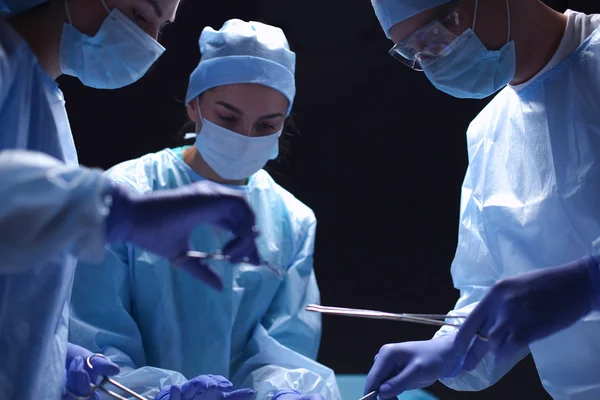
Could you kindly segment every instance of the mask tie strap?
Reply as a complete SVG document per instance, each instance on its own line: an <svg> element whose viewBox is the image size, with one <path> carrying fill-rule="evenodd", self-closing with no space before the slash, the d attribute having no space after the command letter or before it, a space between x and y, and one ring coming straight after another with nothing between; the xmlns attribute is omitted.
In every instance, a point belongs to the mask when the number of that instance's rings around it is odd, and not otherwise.
<svg viewBox="0 0 600 400"><path fill-rule="evenodd" d="M64 0L64 3L66 15L70 26L71 24L72 26L72 21L68 4L68 0Z"/></svg>
<svg viewBox="0 0 600 400"><path fill-rule="evenodd" d="M506 0L507 14L508 24L507 43L510 41L511 25L511 20L510 11L509 0Z"/></svg>
<svg viewBox="0 0 600 400"><path fill-rule="evenodd" d="M478 0L475 0L475 5L473 21L472 28L473 32L475 32L475 28L477 16L478 6Z"/></svg>
<svg viewBox="0 0 600 400"><path fill-rule="evenodd" d="M196 134L199 134L201 129L201 123L203 120L203 118L200 109L199 97L196 97L195 99L196 107L196 111L199 118L198 122L196 124Z"/></svg>
<svg viewBox="0 0 600 400"><path fill-rule="evenodd" d="M106 0L100 0L106 11L110 14L111 10L110 10L105 1Z"/></svg>

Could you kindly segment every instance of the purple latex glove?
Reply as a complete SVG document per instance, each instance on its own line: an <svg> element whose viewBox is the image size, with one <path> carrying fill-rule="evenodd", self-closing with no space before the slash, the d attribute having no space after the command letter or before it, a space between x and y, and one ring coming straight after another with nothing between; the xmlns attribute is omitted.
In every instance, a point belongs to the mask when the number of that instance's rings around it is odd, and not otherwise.
<svg viewBox="0 0 600 400"><path fill-rule="evenodd" d="M394 398L404 392L410 390L422 388L429 386L441 378L453 376L459 372L467 349L459 353L454 346L455 334L449 334L425 341L409 342L384 345L375 358L375 361L367 377L364 395L379 390L379 398L387 399Z"/></svg>
<svg viewBox="0 0 600 400"><path fill-rule="evenodd" d="M189 241L190 234L198 225L206 223L231 231L235 237L223 248L223 254L231 257L231 263L247 262L256 265L261 264L256 243L255 217L249 205L240 192L209 181L202 181L175 189L148 193L143 195L135 195L116 185L112 194L112 205L107 221L107 242L129 242L172 261L184 255L190 250ZM221 278L212 268L198 259L184 259L176 264L217 290L222 290L223 285Z"/></svg>
<svg viewBox="0 0 600 400"><path fill-rule="evenodd" d="M598 261L592 257L586 257L575 262L557 267L536 270L522 275L497 282L472 312L459 330L456 341L458 347L465 348L478 332L483 336L488 338L488 341L475 340L468 353L464 365L465 370L472 370L489 351L493 352L498 366L508 362L517 355L520 349L535 341L546 337L568 327L595 309L599 310L600 288L600 271Z"/></svg>
<svg viewBox="0 0 600 400"><path fill-rule="evenodd" d="M91 388L90 384L97 384L100 376L110 376L117 375L120 371L119 367L108 359L100 357L93 357L90 361L93 367L93 371L89 369L86 362L87 358L94 353L82 347L69 343L67 344L66 371L66 378L65 389L62 396L63 400L77 400L72 394L76 396L86 396L90 394ZM93 400L100 400L99 393L94 392L90 399Z"/></svg>
<svg viewBox="0 0 600 400"><path fill-rule="evenodd" d="M291 389L284 389L276 392L272 398L272 400L325 400L321 395L317 394L309 394L303 395L299 392Z"/></svg>
<svg viewBox="0 0 600 400"><path fill-rule="evenodd" d="M233 385L226 378L216 375L201 375L190 380L182 385L175 385L162 389L153 400L247 400L252 400L254 396L253 390L249 389L242 389L233 391Z"/></svg>

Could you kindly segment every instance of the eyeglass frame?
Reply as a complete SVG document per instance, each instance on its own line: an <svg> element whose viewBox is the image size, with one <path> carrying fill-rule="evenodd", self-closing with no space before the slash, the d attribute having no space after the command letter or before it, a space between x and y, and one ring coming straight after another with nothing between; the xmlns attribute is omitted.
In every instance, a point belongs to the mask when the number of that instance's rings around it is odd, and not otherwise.
<svg viewBox="0 0 600 400"><path fill-rule="evenodd" d="M405 38L399 43L395 44L388 52L388 54L409 68L416 71L422 72L423 70L420 66L420 62L418 62L417 57L419 53L416 53L414 59L408 59L398 51L399 48L406 44L409 40L413 38L420 32L428 28L433 24L438 23L444 26L443 22L453 15L460 4L461 0L452 0L448 3L448 7L436 12L428 22Z"/></svg>

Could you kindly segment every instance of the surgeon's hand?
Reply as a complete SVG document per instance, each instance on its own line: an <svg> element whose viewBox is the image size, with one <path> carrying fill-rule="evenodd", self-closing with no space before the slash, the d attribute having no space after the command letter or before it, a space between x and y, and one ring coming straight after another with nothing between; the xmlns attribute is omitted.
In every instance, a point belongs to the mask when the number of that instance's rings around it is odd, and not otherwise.
<svg viewBox="0 0 600 400"><path fill-rule="evenodd" d="M453 376L459 371L467 349L463 349L462 354L454 346L455 333L452 333L426 341L408 342L384 345L375 358L375 361L367 377L364 395L379 390L379 398L387 399L395 397L406 391L430 386L440 378Z"/></svg>
<svg viewBox="0 0 600 400"><path fill-rule="evenodd" d="M225 377L214 375L201 375L190 380L182 385L174 385L161 390L153 400L226 400L252 400L254 396L253 390L249 389L242 389L233 391L233 385Z"/></svg>
<svg viewBox="0 0 600 400"><path fill-rule="evenodd" d="M82 347L69 343L67 344L66 369L66 378L65 389L62 396L62 400L76 400L77 396L86 396L90 394L91 388L91 384L97 384L99 376L110 376L117 375L120 371L119 367L108 359L98 356L91 358L92 370L88 367L86 361L89 356L94 353ZM100 400L99 394L95 391L90 399L93 400Z"/></svg>
<svg viewBox="0 0 600 400"><path fill-rule="evenodd" d="M477 331L489 341L475 340L469 351L464 364L465 370L471 370L475 368L483 356L489 351L493 352L498 366L508 362L524 347L535 341L546 337L568 327L598 307L598 300L600 296L600 272L598 261L592 257L587 257L575 262L557 267L538 270L498 282L474 309L457 334L457 345L463 347L473 339Z"/></svg>
<svg viewBox="0 0 600 400"><path fill-rule="evenodd" d="M303 395L295 390L289 389L284 389L276 392L272 398L272 400L325 400L321 395L317 394L311 394Z"/></svg>
<svg viewBox="0 0 600 400"><path fill-rule="evenodd" d="M249 205L240 192L209 181L203 181L175 189L148 193L143 195L133 195L117 185L112 194L113 201L107 221L107 241L112 242L129 242L168 259L173 260L185 255L190 248L189 243L190 234L198 225L206 223L231 231L235 237L223 248L223 254L231 257L232 263L245 262L260 265L260 259L256 245L255 217ZM217 290L222 290L222 279L212 268L196 259L185 259L176 265L183 268L194 276Z"/></svg>

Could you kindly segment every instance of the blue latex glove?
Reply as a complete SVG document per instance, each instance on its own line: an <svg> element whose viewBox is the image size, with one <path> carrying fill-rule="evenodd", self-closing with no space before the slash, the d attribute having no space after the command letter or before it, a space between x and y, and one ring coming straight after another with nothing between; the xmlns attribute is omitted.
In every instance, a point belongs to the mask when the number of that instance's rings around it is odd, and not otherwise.
<svg viewBox="0 0 600 400"><path fill-rule="evenodd" d="M488 342L475 340L468 353L464 365L465 370L473 370L484 356L491 350L495 355L496 364L501 365L510 361L523 347L568 327L598 307L600 296L600 272L598 261L591 256L566 265L533 271L519 276L497 282L472 312L459 330L456 340L457 346L465 348L478 332L483 336L488 338Z"/></svg>
<svg viewBox="0 0 600 400"><path fill-rule="evenodd" d="M454 346L455 334L449 334L425 341L408 342L385 345L381 348L367 377L364 395L379 390L379 398L387 399L394 398L404 392L410 390L422 388L429 386L441 378L453 376L459 372L467 349L459 353Z"/></svg>
<svg viewBox="0 0 600 400"><path fill-rule="evenodd" d="M209 181L202 181L172 190L153 192L142 195L134 195L116 185L112 194L112 205L107 221L107 241L112 242L129 242L170 260L174 260L184 255L190 250L189 241L190 234L198 225L206 223L231 231L235 237L223 248L223 254L230 256L232 263L246 262L256 265L261 264L256 245L255 217L249 205L240 192ZM223 285L220 276L208 265L196 259L184 259L176 264L217 290L222 290Z"/></svg>
<svg viewBox="0 0 600 400"><path fill-rule="evenodd" d="M68 343L66 361L65 365L66 369L66 379L65 388L69 390L63 390L63 400L77 400L68 391L77 396L88 396L91 390L90 384L97 384L100 376L110 376L117 375L120 371L119 367L109 360L101 357L94 357L90 360L94 370L89 369L86 362L87 357L94 353L82 347ZM100 400L99 393L94 392L90 399L95 400Z"/></svg>
<svg viewBox="0 0 600 400"><path fill-rule="evenodd" d="M317 394L311 394L303 395L295 390L289 389L282 389L284 390L277 391L272 398L272 400L325 400L321 395Z"/></svg>
<svg viewBox="0 0 600 400"><path fill-rule="evenodd" d="M222 400L226 399L231 400L252 400L254 396L253 390L249 389L242 389L233 391L233 384L223 377L216 375L201 375L190 380L182 385L175 385L162 389L153 400Z"/></svg>

